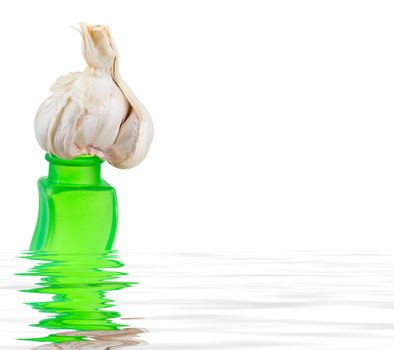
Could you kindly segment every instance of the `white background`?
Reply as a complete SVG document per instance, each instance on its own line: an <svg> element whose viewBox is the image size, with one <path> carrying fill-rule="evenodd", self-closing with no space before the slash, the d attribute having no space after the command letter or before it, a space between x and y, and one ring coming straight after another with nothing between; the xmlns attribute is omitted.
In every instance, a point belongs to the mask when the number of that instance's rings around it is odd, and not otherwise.
<svg viewBox="0 0 394 350"><path fill-rule="evenodd" d="M14 1L0 2L1 132L1 250L17 251L28 248L38 210L36 180L47 173L47 162L35 139L33 121L37 107L49 94L49 87L58 75L83 69L85 65L80 51L81 37L70 26L82 21L109 25L120 53L122 75L151 113L155 126L155 138L147 159L135 169L120 170L104 165L103 177L118 190L120 217L116 248L128 251L138 250L205 251L230 250L317 249L390 251L394 244L393 225L393 5L391 1L230 1L172 1L87 1Z"/></svg>

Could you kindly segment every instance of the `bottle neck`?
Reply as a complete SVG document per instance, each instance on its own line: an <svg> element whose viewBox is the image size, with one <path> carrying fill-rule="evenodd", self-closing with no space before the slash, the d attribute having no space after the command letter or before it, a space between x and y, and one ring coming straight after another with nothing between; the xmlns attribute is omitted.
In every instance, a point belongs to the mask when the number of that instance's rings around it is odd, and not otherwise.
<svg viewBox="0 0 394 350"><path fill-rule="evenodd" d="M84 155L68 160L64 160L52 155L46 154L45 158L49 163L49 168L48 181L57 183L79 185L96 185L100 183L101 179L101 164L103 161L99 158L95 156Z"/></svg>

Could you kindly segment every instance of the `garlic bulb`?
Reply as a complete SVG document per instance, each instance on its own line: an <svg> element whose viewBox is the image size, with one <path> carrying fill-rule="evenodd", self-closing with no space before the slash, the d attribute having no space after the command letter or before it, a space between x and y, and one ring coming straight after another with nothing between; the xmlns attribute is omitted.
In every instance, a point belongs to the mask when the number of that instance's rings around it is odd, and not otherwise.
<svg viewBox="0 0 394 350"><path fill-rule="evenodd" d="M83 39L82 52L88 67L82 72L78 72L59 77L50 89L53 94L43 102L36 113L35 122L35 131L37 140L41 147L49 153L64 159L70 159L83 154L96 155L118 168L130 168L139 164L146 156L153 137L153 126L149 113L121 77L119 73L119 62L118 53L110 32L109 28L101 25L93 26L82 23L79 29Z"/></svg>

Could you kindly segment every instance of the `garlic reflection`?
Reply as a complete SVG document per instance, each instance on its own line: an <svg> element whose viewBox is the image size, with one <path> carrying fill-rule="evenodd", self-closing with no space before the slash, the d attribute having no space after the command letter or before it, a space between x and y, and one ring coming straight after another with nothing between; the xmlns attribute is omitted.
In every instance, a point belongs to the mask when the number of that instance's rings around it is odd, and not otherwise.
<svg viewBox="0 0 394 350"><path fill-rule="evenodd" d="M91 340L58 343L41 345L32 349L33 350L75 350L79 349L88 350L101 350L124 349L137 345L147 344L146 342L138 338L141 333L147 332L147 330L139 328L125 328L127 329L112 331L75 331L58 333L57 336L81 336L89 338Z"/></svg>
<svg viewBox="0 0 394 350"><path fill-rule="evenodd" d="M83 154L96 155L118 168L130 168L139 164L146 156L153 137L153 127L149 113L121 77L119 73L119 62L118 53L110 32L109 28L101 25L92 26L81 23L79 30L83 39L82 52L88 67L82 72L78 72L59 77L50 89L52 95L43 102L36 113L35 124L36 137L41 147L49 153L64 159L70 159Z"/></svg>

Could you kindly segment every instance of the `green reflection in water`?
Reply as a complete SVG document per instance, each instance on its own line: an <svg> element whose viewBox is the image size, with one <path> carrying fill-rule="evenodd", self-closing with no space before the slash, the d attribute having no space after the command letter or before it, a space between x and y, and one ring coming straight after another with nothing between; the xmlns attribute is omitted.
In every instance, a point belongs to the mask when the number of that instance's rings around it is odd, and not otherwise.
<svg viewBox="0 0 394 350"><path fill-rule="evenodd" d="M82 254L60 254L38 251L25 253L20 257L38 262L35 266L24 273L19 273L18 275L42 277L35 288L22 290L20 292L47 294L53 295L51 301L26 303L40 312L51 314L51 316L43 319L36 324L30 325L37 327L54 330L92 331L96 330L105 331L118 330L127 325L114 322L113 319L120 317L120 312L105 309L114 306L114 301L106 296L108 291L120 290L131 286L136 282L124 282L117 279L128 274L120 271L106 270L119 268L123 266L114 251ZM85 340L85 336L79 336L50 334L46 337L38 338L25 338L20 340L28 340L58 343L68 341L78 341Z"/></svg>

